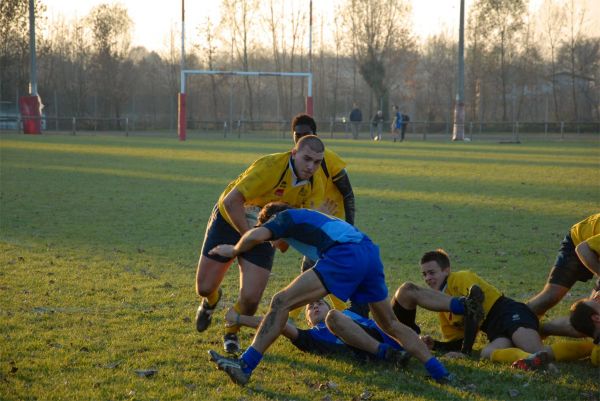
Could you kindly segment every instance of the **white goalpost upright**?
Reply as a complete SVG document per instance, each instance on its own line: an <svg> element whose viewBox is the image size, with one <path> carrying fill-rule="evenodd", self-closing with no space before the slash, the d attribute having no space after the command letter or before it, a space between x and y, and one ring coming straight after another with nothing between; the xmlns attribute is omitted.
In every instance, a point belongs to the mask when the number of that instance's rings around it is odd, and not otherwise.
<svg viewBox="0 0 600 401"><path fill-rule="evenodd" d="M254 76L258 77L265 76L298 77L308 78L308 87L306 101L306 114L313 115L312 79L313 75L311 72L273 72L251 71L229 71L207 70L181 70L181 90L178 96L178 132L179 140L184 141L186 138L186 79L187 75L219 75L242 76Z"/></svg>

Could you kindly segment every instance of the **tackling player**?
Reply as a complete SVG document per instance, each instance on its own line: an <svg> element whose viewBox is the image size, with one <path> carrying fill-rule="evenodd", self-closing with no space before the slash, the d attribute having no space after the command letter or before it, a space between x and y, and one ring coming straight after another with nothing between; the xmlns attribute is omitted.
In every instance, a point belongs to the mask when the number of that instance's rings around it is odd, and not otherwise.
<svg viewBox="0 0 600 401"><path fill-rule="evenodd" d="M315 136L307 136L298 142L291 151L267 155L257 160L243 173L226 187L214 208L208 223L196 275L196 291L199 296L204 297L196 315L196 327L199 332L203 332L209 327L213 313L222 295L220 285L233 260L237 258L240 271L240 290L234 308L239 314L252 315L256 312L257 307L267 283L273 263L275 249L267 242L231 258L208 252L218 244L236 244L243 234L252 228L255 223L252 219L251 208L259 211L261 207L272 201L283 201L299 207L313 207L320 205L323 199L325 179L320 168L325 149L320 139ZM228 353L239 352L239 343L237 335L240 326L226 327L223 346Z"/></svg>
<svg viewBox="0 0 600 401"><path fill-rule="evenodd" d="M355 220L355 199L351 183L345 167L346 163L341 157L330 149L326 147L321 168L326 179L325 192L325 198L333 203L333 215L353 225ZM296 143L303 137L307 135L317 135L317 126L315 121L310 115L301 113L295 116L291 125L294 143ZM368 317L368 305L362 305L352 304L350 310L364 317ZM302 259L301 273L313 267L316 262L306 257ZM335 309L342 310L346 308L346 304L331 295L329 297ZM291 315L295 317L295 312L292 311Z"/></svg>
<svg viewBox="0 0 600 401"><path fill-rule="evenodd" d="M272 298L269 311L262 321L250 347L237 359L226 358L211 350L211 360L237 384L244 385L248 382L253 371L258 365L267 349L283 331L291 309L314 302L331 292L342 300L351 299L360 303L368 303L376 323L386 333L402 345L404 349L422 362L431 376L440 383L453 380L448 371L430 352L414 331L397 320L387 299L387 289L378 247L364 234L348 223L313 210L291 208L286 204L275 202L265 206L259 217L260 226L246 233L236 245L219 245L210 252L226 257L233 257L267 241L278 247L288 244L303 254L317 261L313 268L303 273Z"/></svg>

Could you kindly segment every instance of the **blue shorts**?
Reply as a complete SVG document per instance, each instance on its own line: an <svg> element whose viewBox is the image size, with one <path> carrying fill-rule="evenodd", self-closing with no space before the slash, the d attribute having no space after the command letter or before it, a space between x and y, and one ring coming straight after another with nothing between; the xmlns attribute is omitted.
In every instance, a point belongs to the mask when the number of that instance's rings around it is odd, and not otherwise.
<svg viewBox="0 0 600 401"><path fill-rule="evenodd" d="M539 322L537 317L525 304L503 296L502 295L494 304L488 313L486 318L481 326L481 330L485 332L490 342L497 338L504 337L512 340L512 335L521 327L538 331L539 327Z"/></svg>
<svg viewBox="0 0 600 401"><path fill-rule="evenodd" d="M378 327L374 321L370 320L368 324L363 323L359 323L359 326L372 337L378 341L387 344L391 347L395 349L403 350L403 347L395 340Z"/></svg>
<svg viewBox="0 0 600 401"><path fill-rule="evenodd" d="M569 232L562 241L557 258L549 275L548 283L570 288L578 281L586 282L593 277L593 273L582 264L576 253L574 244Z"/></svg>
<svg viewBox="0 0 600 401"><path fill-rule="evenodd" d="M230 261L230 259L217 255L209 255L208 252L217 245L224 244L228 244L235 245L241 237L238 231L233 228L224 218L219 211L217 204L211 214L207 227L201 254L213 260L223 263ZM271 271L273 264L275 250L268 241L256 246L252 249L238 256L258 266Z"/></svg>
<svg viewBox="0 0 600 401"><path fill-rule="evenodd" d="M317 262L313 269L317 274L327 291L343 301L350 300L357 303L375 303L386 299L388 294L383 268L379 253L379 248L366 237L359 243L344 243L330 247Z"/></svg>

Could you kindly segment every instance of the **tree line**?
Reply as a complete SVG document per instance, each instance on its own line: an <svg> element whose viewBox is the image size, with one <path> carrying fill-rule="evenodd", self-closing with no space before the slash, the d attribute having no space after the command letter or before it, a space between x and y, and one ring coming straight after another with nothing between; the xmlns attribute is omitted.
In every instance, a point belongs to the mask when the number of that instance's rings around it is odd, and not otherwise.
<svg viewBox="0 0 600 401"><path fill-rule="evenodd" d="M337 121L347 116L353 103L358 103L367 119L380 108L388 119L392 104L397 104L416 121L451 122L456 93L457 45L454 33L442 33L419 42L410 29L411 23L410 2L403 0L338 0L333 16L314 14L312 20L312 48L307 47L309 13L307 2L278 0L220 0L222 20L216 22L208 18L188 36L185 58L186 69L261 71L310 71L314 73L313 88L315 117L320 121ZM466 121L560 121L583 122L600 120L600 37L589 35L585 4L582 0L545 0L539 15L529 15L527 0L475 0L467 16L465 54ZM177 95L180 89L180 27L172 27L168 46L160 52L131 46L132 18L121 4L99 4L87 16L72 20L60 19L49 25L43 0L36 3L38 87L48 117L134 118L139 128L170 128L175 123ZM308 86L305 79L282 77L237 77L214 75L189 77L187 87L189 124L200 121L286 121L303 109ZM28 3L21 0L3 0L0 7L0 100L12 102L28 92L29 68Z"/></svg>

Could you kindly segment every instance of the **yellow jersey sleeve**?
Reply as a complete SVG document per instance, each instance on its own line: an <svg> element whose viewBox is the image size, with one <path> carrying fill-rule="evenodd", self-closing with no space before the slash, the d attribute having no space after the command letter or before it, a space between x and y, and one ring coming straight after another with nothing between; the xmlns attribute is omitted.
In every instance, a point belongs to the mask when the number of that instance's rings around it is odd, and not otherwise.
<svg viewBox="0 0 600 401"><path fill-rule="evenodd" d="M600 234L600 213L592 215L581 221L572 226L570 233L572 239L575 246L579 245L582 242L596 235Z"/></svg>
<svg viewBox="0 0 600 401"><path fill-rule="evenodd" d="M587 239L586 241L591 250L600 255L600 234L597 234Z"/></svg>
<svg viewBox="0 0 600 401"><path fill-rule="evenodd" d="M324 178L326 179L325 186L325 198L334 202L337 206L334 216L344 220L345 218L345 212L343 198L342 194L339 191L333 179L337 175L345 168L346 164L336 153L326 148L325 150L324 157L325 165L329 176ZM323 171L323 168L319 170Z"/></svg>
<svg viewBox="0 0 600 401"><path fill-rule="evenodd" d="M320 205L323 201L325 189L324 176L320 168L312 178L299 185L294 185L292 169L289 165L291 152L287 152L264 156L257 160L235 180L228 185L221 195L218 204L219 210L228 223L232 223L223 203L225 197L234 187L245 197L245 206L256 206L261 208L269 202L278 201L284 202L298 208L314 208Z"/></svg>
<svg viewBox="0 0 600 401"><path fill-rule="evenodd" d="M484 301L483 305L486 315L491 309L494 304L502 295L500 291L476 274L470 271L464 270L463 271L453 272L449 274L446 287L444 293L452 297L456 297L467 296L469 288L476 283L481 288L484 294ZM442 334L446 340L451 341L463 338L464 334L463 315L456 315L450 312L440 312L438 315L441 327Z"/></svg>
<svg viewBox="0 0 600 401"><path fill-rule="evenodd" d="M332 151L328 148L326 148L324 154L325 165L330 177L334 177L340 173L346 166L346 164L342 158L336 153Z"/></svg>

